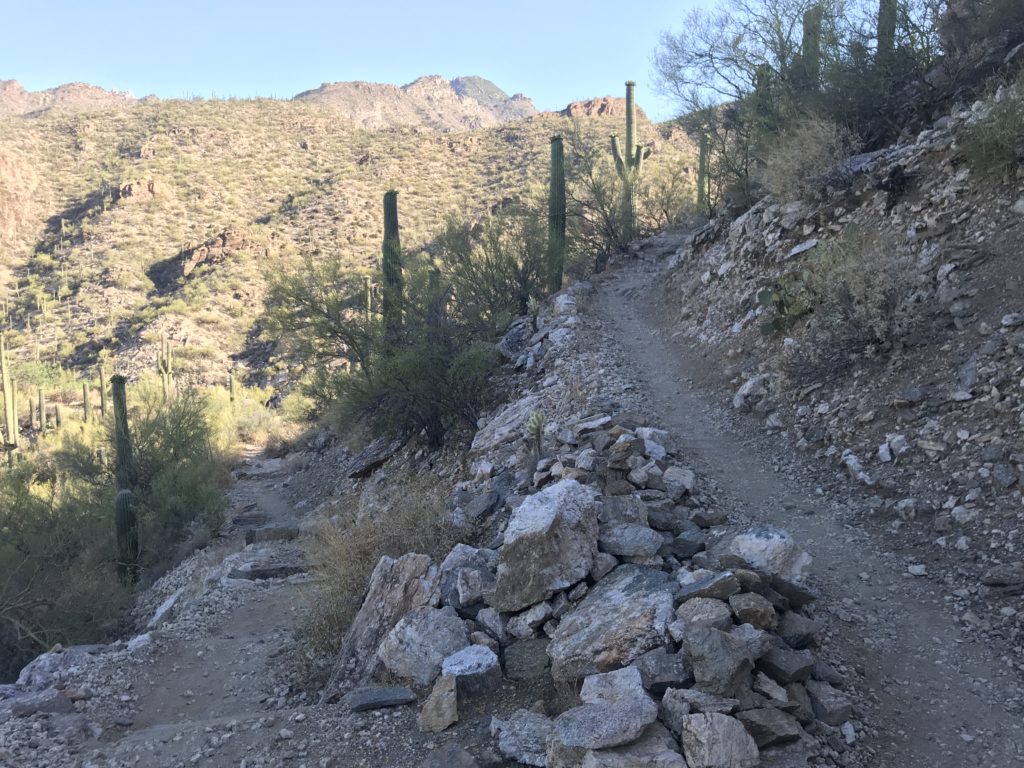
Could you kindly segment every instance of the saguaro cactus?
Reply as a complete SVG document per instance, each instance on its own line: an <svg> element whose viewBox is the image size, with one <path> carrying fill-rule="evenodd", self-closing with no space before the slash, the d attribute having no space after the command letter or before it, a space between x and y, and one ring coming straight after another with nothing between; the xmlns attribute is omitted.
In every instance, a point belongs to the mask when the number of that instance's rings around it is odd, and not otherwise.
<svg viewBox="0 0 1024 768"><path fill-rule="evenodd" d="M364 289L363 293L365 318L370 318L372 314L372 310L373 292L371 279L368 275L364 277Z"/></svg>
<svg viewBox="0 0 1024 768"><path fill-rule="evenodd" d="M90 387L88 382L82 382L83 408L83 419L87 424L91 419L92 412L91 401L91 394Z"/></svg>
<svg viewBox="0 0 1024 768"><path fill-rule="evenodd" d="M4 335L0 333L0 377L2 384L4 399L4 424L7 443L16 447L18 443L18 434L14 391Z"/></svg>
<svg viewBox="0 0 1024 768"><path fill-rule="evenodd" d="M879 7L877 25L877 65L886 73L890 70L895 50L895 42L898 19L898 7L897 0L879 0Z"/></svg>
<svg viewBox="0 0 1024 768"><path fill-rule="evenodd" d="M547 285L549 293L555 293L561 289L566 255L566 195L563 138L557 135L551 138L551 164L549 194L547 259Z"/></svg>
<svg viewBox="0 0 1024 768"><path fill-rule="evenodd" d="M136 484L136 470L128 421L126 397L126 380L124 376L116 375L111 378L111 391L113 403L114 418L115 475L119 489L133 489Z"/></svg>
<svg viewBox="0 0 1024 768"><path fill-rule="evenodd" d="M121 489L115 498L114 507L114 515L117 549L117 563L119 576L124 584L130 585L136 582L138 578L140 549L138 519L134 493L127 489Z"/></svg>
<svg viewBox="0 0 1024 768"><path fill-rule="evenodd" d="M99 389L100 395L100 409L101 415L105 418L107 414L107 385L104 365L101 361L98 366Z"/></svg>
<svg viewBox="0 0 1024 768"><path fill-rule="evenodd" d="M622 238L624 243L633 239L636 231L636 189L642 169L643 161L650 155L651 150L635 143L635 108L634 97L635 81L626 81L626 131L624 153L620 148L617 135L611 135L611 146L617 172L623 184L623 193L621 214Z"/></svg>
<svg viewBox="0 0 1024 768"><path fill-rule="evenodd" d="M38 387L37 390L38 414L39 427L40 431L46 431L46 393L42 387Z"/></svg>
<svg viewBox="0 0 1024 768"><path fill-rule="evenodd" d="M383 200L384 216L384 234L382 250L383 291L382 302L382 309L386 341L390 344L396 343L400 337L402 324L404 282L398 221L397 192L393 190L385 193Z"/></svg>
<svg viewBox="0 0 1024 768"><path fill-rule="evenodd" d="M164 401L166 401L172 388L173 378L173 360L171 347L165 336L161 336L160 347L157 353L157 370L161 379L162 393Z"/></svg>
<svg viewBox="0 0 1024 768"><path fill-rule="evenodd" d="M822 5L818 4L806 11L803 18L802 67L807 86L816 90L819 88L821 79L821 46L824 9Z"/></svg>

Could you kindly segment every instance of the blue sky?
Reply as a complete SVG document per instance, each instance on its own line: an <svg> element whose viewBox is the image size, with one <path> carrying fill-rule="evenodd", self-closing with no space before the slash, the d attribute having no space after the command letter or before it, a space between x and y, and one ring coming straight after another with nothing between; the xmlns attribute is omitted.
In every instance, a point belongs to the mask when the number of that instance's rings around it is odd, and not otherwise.
<svg viewBox="0 0 1024 768"><path fill-rule="evenodd" d="M489 79L510 93L521 92L533 98L540 109L559 109L572 100L622 92L625 79L637 80L637 102L658 120L672 116L672 104L654 93L650 60L662 30L679 27L683 16L693 7L713 0L637 0L621 2L515 0L466 2L369 2L297 0L173 0L104 0L97 2L59 0L16 0L6 4L0 29L0 79L16 79L32 91L74 81L163 97L290 96L325 82L359 80L404 84L422 75L478 75Z"/></svg>

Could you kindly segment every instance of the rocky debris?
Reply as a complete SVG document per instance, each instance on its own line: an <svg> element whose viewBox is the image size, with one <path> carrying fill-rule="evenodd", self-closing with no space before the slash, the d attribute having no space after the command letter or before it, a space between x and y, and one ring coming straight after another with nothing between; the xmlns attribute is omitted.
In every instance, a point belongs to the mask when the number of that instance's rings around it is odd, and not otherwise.
<svg viewBox="0 0 1024 768"><path fill-rule="evenodd" d="M412 611L402 618L387 635L377 650L377 658L390 673L402 678L409 679L421 686L429 686L441 671L442 663L451 655L469 645L468 633L465 623L451 607L440 608L422 607Z"/></svg>
<svg viewBox="0 0 1024 768"><path fill-rule="evenodd" d="M482 645L470 645L445 658L441 666L442 676L453 678L456 682L459 700L463 701L489 694L501 683L502 674L498 658L492 650Z"/></svg>
<svg viewBox="0 0 1024 768"><path fill-rule="evenodd" d="M246 530L245 535L245 543L250 544L262 542L277 541L289 541L298 537L299 533L299 528L297 525L288 523L277 523L260 527L254 529Z"/></svg>
<svg viewBox="0 0 1024 768"><path fill-rule="evenodd" d="M781 744L800 739L804 734L803 728L794 716L775 708L763 708L740 711L735 716L743 725L754 739L756 745L760 748Z"/></svg>
<svg viewBox="0 0 1024 768"><path fill-rule="evenodd" d="M492 454L502 445L523 437L525 432L525 425L533 412L543 409L542 400L537 396L527 396L505 406L487 422L485 426L478 431L472 442L471 451L475 454Z"/></svg>
<svg viewBox="0 0 1024 768"><path fill-rule="evenodd" d="M407 705L416 701L416 694L407 687L364 687L348 692L342 699L342 703L352 712L360 712L391 707Z"/></svg>
<svg viewBox="0 0 1024 768"><path fill-rule="evenodd" d="M499 751L505 756L519 763L543 768L548 765L547 758L547 742L554 734L554 723L543 715L526 710L519 710L503 719L494 716L491 723L491 735L496 738Z"/></svg>
<svg viewBox="0 0 1024 768"><path fill-rule="evenodd" d="M462 747L453 743L448 743L430 753L424 762L420 764L419 768L480 768L479 763Z"/></svg>
<svg viewBox="0 0 1024 768"><path fill-rule="evenodd" d="M420 729L424 731L439 732L443 731L458 721L458 703L457 680L453 675L442 674L436 681L432 690L425 702L421 711L417 722Z"/></svg>
<svg viewBox="0 0 1024 768"><path fill-rule="evenodd" d="M550 660L547 650L550 640L543 638L522 640L516 642L506 647L504 651L504 660L505 674L508 679L518 681L541 680L549 676Z"/></svg>
<svg viewBox="0 0 1024 768"><path fill-rule="evenodd" d="M249 252L267 259L270 254L270 249L258 243L242 229L229 228L206 242L195 246L187 244L178 257L181 276L188 278L200 264L218 264L242 252Z"/></svg>
<svg viewBox="0 0 1024 768"><path fill-rule="evenodd" d="M413 610L433 604L439 578L438 571L429 555L410 553L397 558L382 557L371 575L366 594L359 611L347 631L335 664L330 683L325 689L323 700L327 701L336 696L348 680L358 684L364 682L373 670L377 648L402 617Z"/></svg>
<svg viewBox="0 0 1024 768"><path fill-rule="evenodd" d="M667 730L660 723L652 723L635 742L622 746L599 750L588 750L583 757L582 768L687 768L686 763L679 751L675 740Z"/></svg>
<svg viewBox="0 0 1024 768"><path fill-rule="evenodd" d="M526 499L515 511L507 526L497 571L497 581L492 606L500 611L517 611L549 598L557 591L568 588L585 577L592 567L597 545L596 491L573 480L563 480Z"/></svg>
<svg viewBox="0 0 1024 768"><path fill-rule="evenodd" d="M596 585L576 608L564 618L552 636L548 652L552 660L552 675L557 680L568 681L627 665L644 653L665 644L667 628L673 617L672 589L666 573L629 564L618 567Z"/></svg>
<svg viewBox="0 0 1024 768"><path fill-rule="evenodd" d="M636 740L658 716L658 707L644 689L639 670L631 666L613 672L589 676L584 681L580 695L584 705L564 711L554 722L557 738L563 747L598 750L630 743Z"/></svg>
<svg viewBox="0 0 1024 768"><path fill-rule="evenodd" d="M689 715L683 719L681 741L688 768L754 768L760 764L758 746L739 720L724 714L711 713Z"/></svg>
<svg viewBox="0 0 1024 768"><path fill-rule="evenodd" d="M404 440L394 439L376 438L353 458L346 469L346 473L349 478L361 478L369 475L398 453L404 444Z"/></svg>
<svg viewBox="0 0 1024 768"><path fill-rule="evenodd" d="M39 713L54 714L69 713L74 712L74 705L71 699L63 691L52 688L41 691L23 694L15 697L11 704L11 713L17 717L28 717Z"/></svg>
<svg viewBox="0 0 1024 768"><path fill-rule="evenodd" d="M58 649L39 655L22 669L16 682L17 690L41 691L47 688L61 684L81 674L84 666L89 664L100 656L115 650L111 647L104 645L84 645Z"/></svg>

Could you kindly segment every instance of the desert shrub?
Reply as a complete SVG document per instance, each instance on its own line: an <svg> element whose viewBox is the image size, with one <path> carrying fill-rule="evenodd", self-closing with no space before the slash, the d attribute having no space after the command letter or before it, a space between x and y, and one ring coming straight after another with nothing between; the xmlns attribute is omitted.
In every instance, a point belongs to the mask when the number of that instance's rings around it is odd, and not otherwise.
<svg viewBox="0 0 1024 768"><path fill-rule="evenodd" d="M1024 162L1024 76L1019 76L1016 80L1002 85L989 99L983 116L967 128L961 141L964 152L975 167L987 172L997 172Z"/></svg>
<svg viewBox="0 0 1024 768"><path fill-rule="evenodd" d="M461 322L481 333L493 334L499 331L514 317L525 314L530 300L543 297L545 289L546 224L542 217L529 209L505 210L475 223L450 217L434 243L444 277L450 285L453 296L451 307L457 313Z"/></svg>
<svg viewBox="0 0 1024 768"><path fill-rule="evenodd" d="M913 289L913 262L909 255L901 251L892 239L856 228L848 228L839 239L820 248L820 252L809 260L802 275L802 292L800 299L809 312L807 322L798 344L787 353L786 372L799 380L816 379L832 379L841 375L859 355L877 355L886 350L906 332L911 318L907 310L907 301Z"/></svg>
<svg viewBox="0 0 1024 768"><path fill-rule="evenodd" d="M797 200L817 192L823 186L822 174L846 159L858 149L859 141L852 132L825 118L810 116L793 124L769 144L761 166L756 175L759 183L779 201Z"/></svg>
<svg viewBox="0 0 1024 768"><path fill-rule="evenodd" d="M331 512L331 519L318 528L311 549L311 558L317 579L312 588L309 613L304 634L316 656L331 658L336 654L346 630L360 607L370 575L382 556L398 557L408 552L425 553L440 561L458 540L446 502L449 488L433 475L412 475L394 483L394 487L401 490L386 501L386 509L360 513L357 496L352 495L342 498Z"/></svg>

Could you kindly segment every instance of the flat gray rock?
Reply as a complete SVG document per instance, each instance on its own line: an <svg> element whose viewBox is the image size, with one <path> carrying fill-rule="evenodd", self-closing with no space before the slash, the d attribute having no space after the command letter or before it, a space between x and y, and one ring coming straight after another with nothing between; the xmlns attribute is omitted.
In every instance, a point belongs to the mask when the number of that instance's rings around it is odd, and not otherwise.
<svg viewBox="0 0 1024 768"><path fill-rule="evenodd" d="M661 724L655 723L648 727L636 741L623 746L599 750L589 750L585 753L581 768L687 768L686 763L679 751L677 744L669 732Z"/></svg>
<svg viewBox="0 0 1024 768"><path fill-rule="evenodd" d="M673 586L665 572L629 564L618 567L596 585L574 610L565 615L554 632L548 650L552 663L552 675L556 680L568 681L627 666L643 653L666 644L668 624L673 620Z"/></svg>
<svg viewBox="0 0 1024 768"><path fill-rule="evenodd" d="M349 692L342 698L342 702L348 707L351 712L360 712L405 705L415 702L417 698L414 692L406 687L364 687Z"/></svg>

